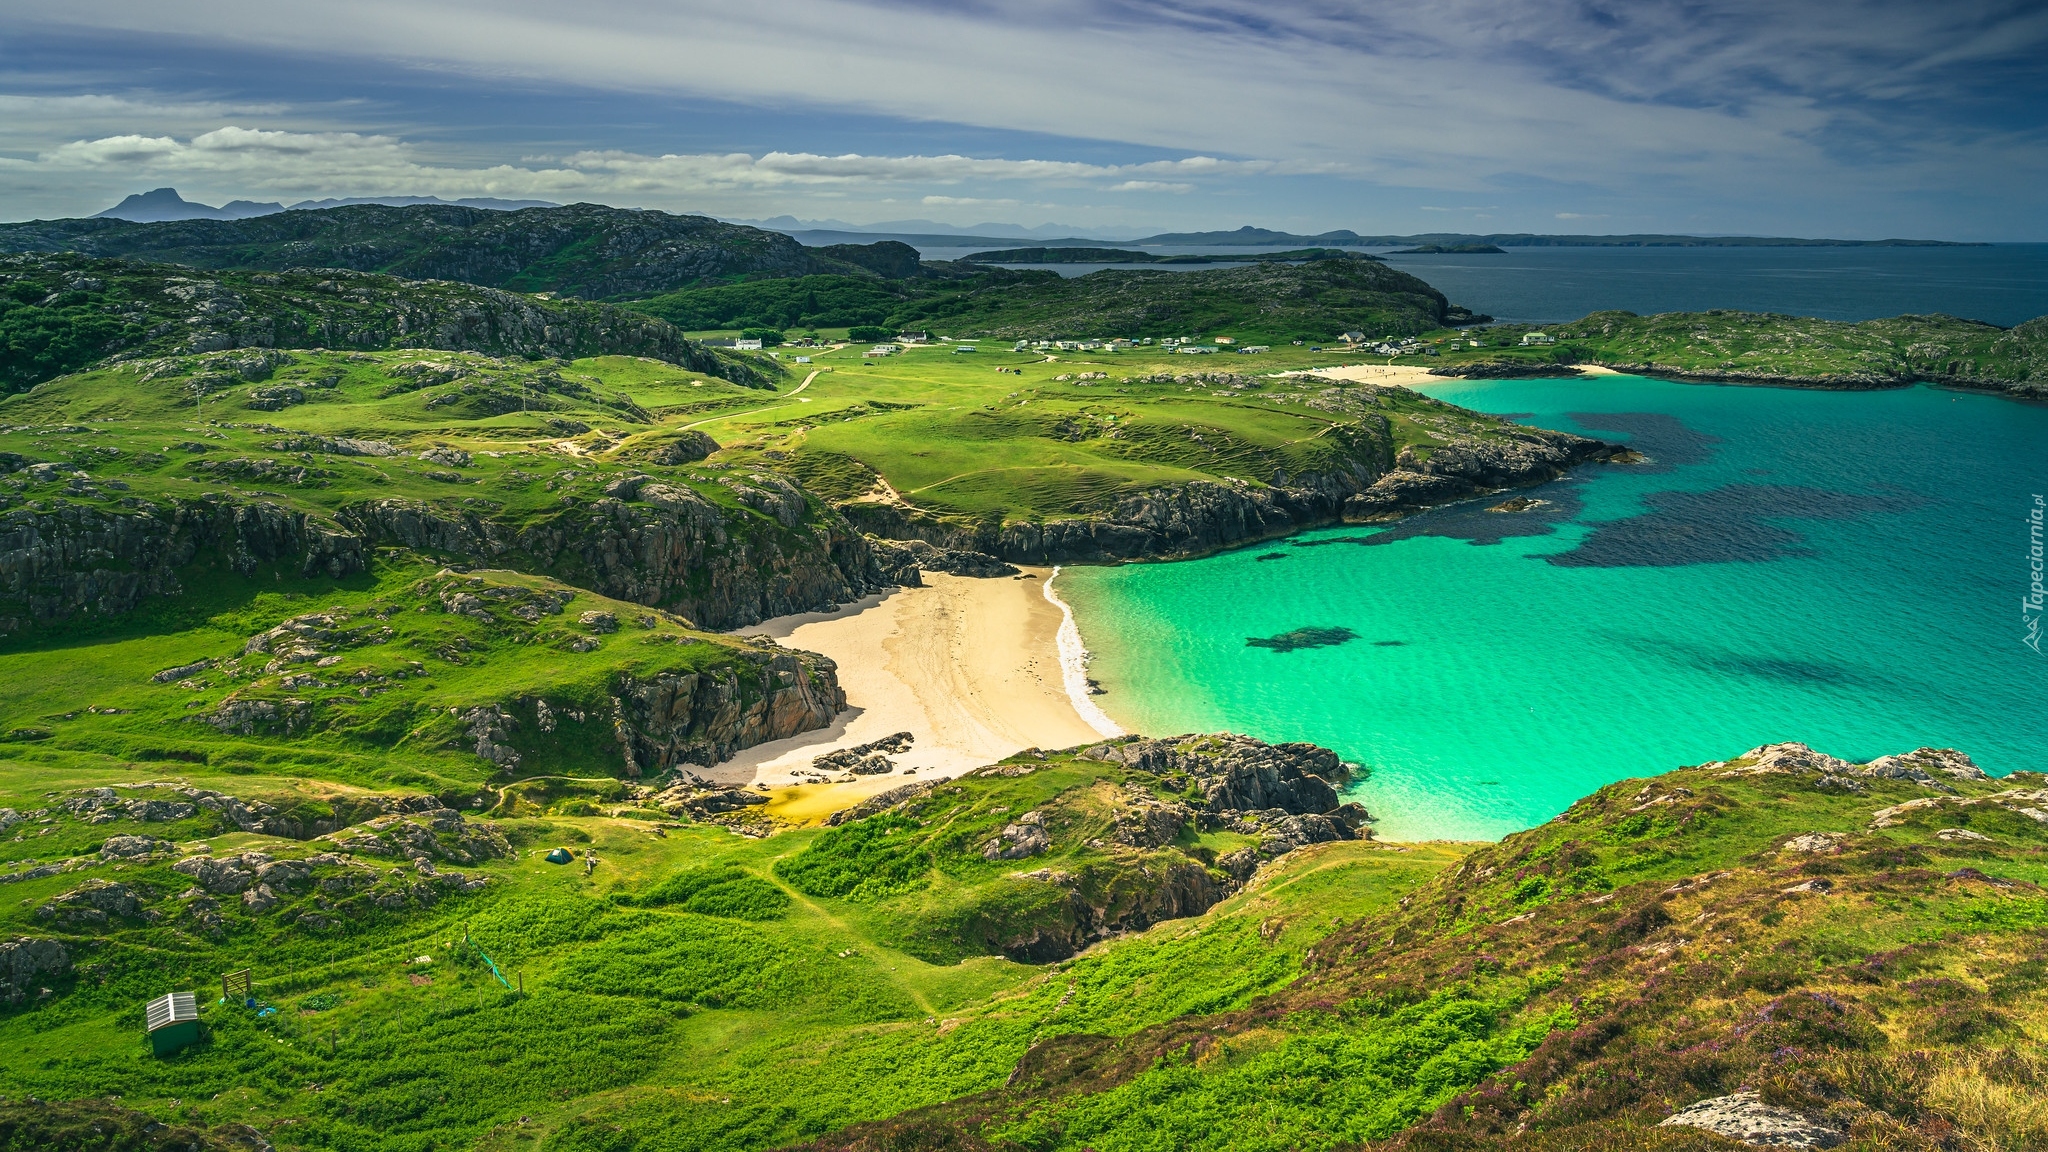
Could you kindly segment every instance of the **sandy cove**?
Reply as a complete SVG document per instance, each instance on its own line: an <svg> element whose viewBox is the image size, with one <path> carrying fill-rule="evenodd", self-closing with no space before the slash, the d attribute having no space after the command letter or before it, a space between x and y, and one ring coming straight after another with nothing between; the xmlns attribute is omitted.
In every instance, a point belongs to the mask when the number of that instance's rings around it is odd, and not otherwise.
<svg viewBox="0 0 2048 1152"><path fill-rule="evenodd" d="M1464 378L1431 375L1431 369L1425 366L1399 365L1351 364L1309 370L1285 375L1315 375L1345 381L1391 386L1413 387L1465 382ZM1594 365L1571 365L1558 367L1559 376L1582 375L1621 375L1614 370Z"/></svg>
<svg viewBox="0 0 2048 1152"><path fill-rule="evenodd" d="M720 782L765 785L776 793L768 812L784 820L809 823L872 794L908 782L957 775L1030 747L1063 748L1098 740L1102 734L1080 715L1066 689L1058 640L1064 614L1042 591L1052 570L1033 568L1016 578L977 579L926 572L927 585L869 597L833 612L787 615L741 631L745 634L765 634L790 647L817 652L834 660L850 706L828 728L750 748L703 774ZM902 730L915 734L912 750L892 757L900 772L831 784L799 783L791 774L825 753L874 741Z"/></svg>

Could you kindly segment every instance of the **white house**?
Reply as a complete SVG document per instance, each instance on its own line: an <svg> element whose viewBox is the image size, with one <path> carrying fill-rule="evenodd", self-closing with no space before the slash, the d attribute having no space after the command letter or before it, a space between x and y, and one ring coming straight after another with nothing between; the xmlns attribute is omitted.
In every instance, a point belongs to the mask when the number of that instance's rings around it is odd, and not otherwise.
<svg viewBox="0 0 2048 1152"><path fill-rule="evenodd" d="M763 349L765 343L760 339L736 339L733 343L733 348L738 351L759 351Z"/></svg>
<svg viewBox="0 0 2048 1152"><path fill-rule="evenodd" d="M1519 343L1524 346L1541 345L1552 345L1556 343L1556 337L1542 332L1530 332L1523 335Z"/></svg>

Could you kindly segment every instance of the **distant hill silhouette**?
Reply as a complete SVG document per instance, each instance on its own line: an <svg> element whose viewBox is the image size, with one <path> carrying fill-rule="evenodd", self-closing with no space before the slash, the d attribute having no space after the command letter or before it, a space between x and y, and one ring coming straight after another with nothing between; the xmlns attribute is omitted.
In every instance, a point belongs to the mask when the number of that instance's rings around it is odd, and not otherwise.
<svg viewBox="0 0 2048 1152"><path fill-rule="evenodd" d="M95 215L94 219L115 219L144 223L190 220L240 220L288 211L321 209L357 205L409 206L420 205L449 205L503 211L540 207L556 207L555 203L538 200L511 200L487 197L467 198L452 201L432 196L354 197L302 201L287 207L280 202L232 201L218 208L183 199L174 188L166 187L128 196L118 204Z"/></svg>

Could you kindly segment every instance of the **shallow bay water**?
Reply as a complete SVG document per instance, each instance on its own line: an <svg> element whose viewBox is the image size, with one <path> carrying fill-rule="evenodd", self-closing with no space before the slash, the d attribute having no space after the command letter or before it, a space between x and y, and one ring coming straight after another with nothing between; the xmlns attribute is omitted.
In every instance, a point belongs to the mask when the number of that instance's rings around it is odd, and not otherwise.
<svg viewBox="0 0 2048 1152"><path fill-rule="evenodd" d="M2023 644L2029 507L2048 487L2048 408L1923 387L1866 393L1711 386L1612 376L1588 379L1451 382L1425 390L1451 403L1633 445L1652 459L1646 466L1588 466L1565 480L1521 493L1545 502L1528 512L1487 512L1493 499L1446 508L1385 528L1337 527L1193 562L1068 569L1060 579L1107 694L1096 700L1127 729L1155 734L1227 729L1274 740L1314 740L1371 769L1351 793L1379 816L1378 835L1394 839L1495 837L1546 819L1600 784L1735 755L1760 743L1795 739L1855 760L1925 745L1961 747L1992 773L2048 767L2048 659ZM1318 645L1248 644L1311 628Z"/></svg>

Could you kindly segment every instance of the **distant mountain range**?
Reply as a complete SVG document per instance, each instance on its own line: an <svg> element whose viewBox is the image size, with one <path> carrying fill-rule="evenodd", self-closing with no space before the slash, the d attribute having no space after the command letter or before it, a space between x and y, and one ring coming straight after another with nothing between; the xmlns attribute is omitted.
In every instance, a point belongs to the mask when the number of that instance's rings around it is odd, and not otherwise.
<svg viewBox="0 0 2048 1152"><path fill-rule="evenodd" d="M1471 249L1478 246L1517 247L1900 247L1983 246L1943 241L1900 239L1862 240L1666 234L1594 235L1432 233L1403 235L1365 235L1343 229L1317 234L1295 234L1248 226L1226 231L1161 233L1122 241L1106 236L1046 236L1043 229L1013 231L1008 233L951 231L895 231L881 225L789 229L769 221L758 226L787 232L809 247L887 238L922 248L1098 247L1106 241L1130 245L1169 247L1430 247Z"/></svg>
<svg viewBox="0 0 2048 1152"><path fill-rule="evenodd" d="M218 207L183 199L174 188L165 187L129 196L115 206L92 217L147 223L188 220L241 220L289 211L316 210L355 205L409 206L418 205L450 205L502 211L559 206L551 202L536 200L510 200L484 197L449 200L431 196L357 197L307 200L287 206L277 202L233 201Z"/></svg>
<svg viewBox="0 0 2048 1152"><path fill-rule="evenodd" d="M1097 247L1106 242L1160 247L1467 247L1487 244L1503 247L1863 247L1971 246L1942 241L1897 239L1857 240L1663 234L1612 235L1466 234L1363 235L1344 228L1313 235L1282 232L1247 225L1234 230L1163 233L1139 237L1124 229L1087 229L1052 223L1029 227L1001 222L962 227L917 218L856 225L835 219L806 221L784 214L761 220L728 220L724 223L787 234L809 248L892 240L919 248ZM456 206L497 211L561 207L553 202L482 197L447 200L432 196L349 197L302 201L292 204L238 200L216 207L183 199L175 189L166 187L132 195L92 218L147 223L195 220L242 220L292 211L321 210L352 206Z"/></svg>
<svg viewBox="0 0 2048 1152"><path fill-rule="evenodd" d="M1077 238L1088 232L1095 240L1125 242L1139 236L1141 232L1125 229L1090 229L1075 225L1049 223L1028 227L1012 223L987 222L963 227L922 219L911 219L855 224L836 219L802 220L787 214L759 220L727 219L728 223L740 224L792 234L810 232L858 235L916 235L936 238L979 239L993 236L1037 240Z"/></svg>

